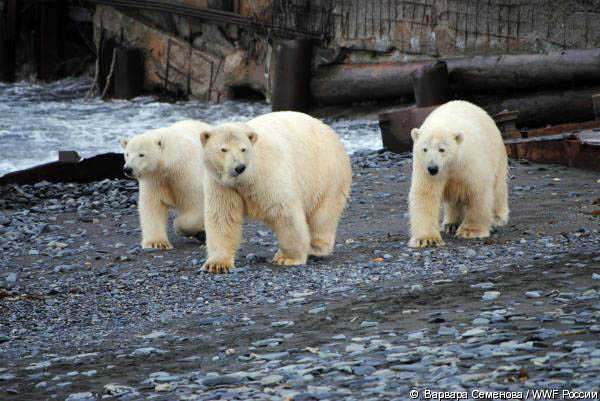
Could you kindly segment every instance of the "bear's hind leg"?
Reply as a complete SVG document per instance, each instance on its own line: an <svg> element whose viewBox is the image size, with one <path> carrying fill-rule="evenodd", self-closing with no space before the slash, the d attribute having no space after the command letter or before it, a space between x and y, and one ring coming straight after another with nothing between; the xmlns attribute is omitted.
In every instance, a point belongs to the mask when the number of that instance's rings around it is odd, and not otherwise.
<svg viewBox="0 0 600 401"><path fill-rule="evenodd" d="M496 183L495 187L494 202L494 219L493 226L498 227L503 226L507 224L509 219L508 194L508 185L505 174L502 176L498 177Z"/></svg>
<svg viewBox="0 0 600 401"><path fill-rule="evenodd" d="M339 220L346 203L346 197L342 195L325 199L322 203L308 218L308 222L310 234L310 244L309 255L320 257L328 256L332 253L335 242L336 232Z"/></svg>
<svg viewBox="0 0 600 401"><path fill-rule="evenodd" d="M293 206L286 210L286 215L282 216L274 221L272 228L276 234L279 244L279 248L273 258L272 263L279 265L301 265L306 263L309 247L309 243L310 239L308 227L302 206Z"/></svg>
<svg viewBox="0 0 600 401"><path fill-rule="evenodd" d="M173 226L176 233L181 236L186 237L194 237L203 242L205 238L204 217L204 210L191 210L182 212L174 219Z"/></svg>
<svg viewBox="0 0 600 401"><path fill-rule="evenodd" d="M456 201L445 201L444 204L444 217L442 225L444 232L449 233L455 233L462 222L464 218L464 205Z"/></svg>
<svg viewBox="0 0 600 401"><path fill-rule="evenodd" d="M466 205L465 218L457 230L456 237L468 239L471 238L484 238L489 237L493 221L493 192L491 187L476 196L471 198Z"/></svg>

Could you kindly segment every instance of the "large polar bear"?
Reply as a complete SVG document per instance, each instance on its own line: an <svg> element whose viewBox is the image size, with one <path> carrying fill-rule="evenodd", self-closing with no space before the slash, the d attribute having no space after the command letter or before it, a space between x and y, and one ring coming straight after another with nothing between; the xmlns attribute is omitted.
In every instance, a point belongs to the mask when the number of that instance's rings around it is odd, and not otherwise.
<svg viewBox="0 0 600 401"><path fill-rule="evenodd" d="M228 272L234 265L234 257L239 245L244 215L263 222L272 228L278 238L279 248L271 262L280 265L297 265L306 263L308 255L323 256L329 255L333 250L337 225L349 195L352 177L350 160L341 141L333 130L318 120L304 114L295 112L275 112L258 117L246 123L231 123L218 126L204 132L200 136L204 147L205 179L205 215L208 258L201 269L214 273Z"/></svg>
<svg viewBox="0 0 600 401"><path fill-rule="evenodd" d="M178 214L174 221L174 229L179 235L202 237L204 230L204 206L203 185L204 169L202 161L202 146L199 136L201 132L210 129L210 125L195 120L184 120L167 127L147 131L130 139L122 139L120 143L125 153L124 174L139 181L139 195L138 208L142 234L141 248L173 249L167 235L168 209L174 209Z"/></svg>
<svg viewBox="0 0 600 401"><path fill-rule="evenodd" d="M439 213L442 203L444 210L443 228L445 232L455 232L458 238L480 238L489 237L492 226L502 226L507 223L509 214L507 195L507 156L500 133L493 120L484 110L466 101L452 101L437 108L429 115L420 128L413 129L411 133L414 142L413 151L413 167L411 187L409 197L410 226L411 236L408 245L412 247L440 246L444 245L439 232Z"/></svg>

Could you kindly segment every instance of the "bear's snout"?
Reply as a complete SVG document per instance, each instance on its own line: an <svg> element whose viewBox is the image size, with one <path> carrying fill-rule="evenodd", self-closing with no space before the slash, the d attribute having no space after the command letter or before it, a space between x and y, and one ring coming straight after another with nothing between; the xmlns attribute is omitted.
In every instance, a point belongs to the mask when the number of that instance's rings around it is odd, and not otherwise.
<svg viewBox="0 0 600 401"><path fill-rule="evenodd" d="M124 167L123 170L124 175L128 177L133 178L133 169L130 167Z"/></svg>
<svg viewBox="0 0 600 401"><path fill-rule="evenodd" d="M430 166L427 168L430 175L434 176L438 173L439 169L438 166Z"/></svg>
<svg viewBox="0 0 600 401"><path fill-rule="evenodd" d="M242 174L246 169L246 165L244 164L240 164L234 168L234 170L236 174L236 176Z"/></svg>

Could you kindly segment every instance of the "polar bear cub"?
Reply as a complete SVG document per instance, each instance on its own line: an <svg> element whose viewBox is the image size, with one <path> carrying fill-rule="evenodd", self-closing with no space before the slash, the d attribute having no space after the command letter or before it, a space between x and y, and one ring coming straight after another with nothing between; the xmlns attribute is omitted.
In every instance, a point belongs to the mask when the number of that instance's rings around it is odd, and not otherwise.
<svg viewBox="0 0 600 401"><path fill-rule="evenodd" d="M205 131L200 136L204 148L205 180L205 215L208 258L201 269L214 273L228 272L234 265L234 258L240 242L243 218L247 216L264 223L272 228L278 238L279 248L271 261L278 265L294 265L305 264L308 255L323 256L330 255L334 247L337 225L349 195L352 177L350 160L341 141L332 129L318 120L305 114L294 112L275 112L258 117L246 123L234 123L224 124Z"/></svg>
<svg viewBox="0 0 600 401"><path fill-rule="evenodd" d="M442 226L445 232L455 232L458 238L482 238L489 237L492 226L504 226L508 221L509 213L507 179L507 154L499 131L491 117L482 109L466 101L452 101L435 109L426 119L420 128L414 128L411 133L413 141L413 166L411 187L409 197L410 229L411 236L408 245L412 247L440 246L445 245L440 235L439 222L439 208L443 205L444 217Z"/></svg>
<svg viewBox="0 0 600 401"><path fill-rule="evenodd" d="M142 234L141 248L173 249L167 235L168 210L173 209L178 213L174 221L174 229L180 236L195 236L201 239L204 234L204 199L203 190L204 166L202 162L202 146L199 136L201 132L210 129L210 125L195 120L184 120L167 127L147 131L130 139L123 139L119 142L125 153L125 164L123 170L125 175L139 180L139 195L138 208Z"/></svg>

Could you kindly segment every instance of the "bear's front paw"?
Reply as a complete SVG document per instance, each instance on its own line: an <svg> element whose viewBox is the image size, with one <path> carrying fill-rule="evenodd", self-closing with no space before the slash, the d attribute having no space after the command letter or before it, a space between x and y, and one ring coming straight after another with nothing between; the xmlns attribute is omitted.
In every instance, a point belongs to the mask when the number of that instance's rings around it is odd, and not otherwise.
<svg viewBox="0 0 600 401"><path fill-rule="evenodd" d="M434 246L444 246L445 244L439 235L435 236L431 236L413 237L409 240L408 245L409 247L418 248Z"/></svg>
<svg viewBox="0 0 600 401"><path fill-rule="evenodd" d="M278 250L274 256L272 260L272 263L276 265L290 266L293 265L302 265L306 263L306 259L294 258L285 255L285 253L280 250Z"/></svg>
<svg viewBox="0 0 600 401"><path fill-rule="evenodd" d="M168 240L151 240L147 241L142 242L142 248L145 249L153 249L168 250L173 249L173 247Z"/></svg>
<svg viewBox="0 0 600 401"><path fill-rule="evenodd" d="M485 238L490 236L489 229L485 230L478 228L460 226L456 233L456 237L466 239L481 238Z"/></svg>
<svg viewBox="0 0 600 401"><path fill-rule="evenodd" d="M443 225L443 231L446 233L454 233L458 230L459 224L447 223L444 224Z"/></svg>
<svg viewBox="0 0 600 401"><path fill-rule="evenodd" d="M234 267L232 262L218 259L209 259L202 266L201 270L206 272L215 274L228 273Z"/></svg>

